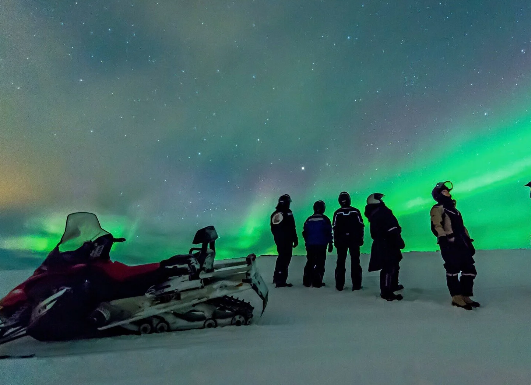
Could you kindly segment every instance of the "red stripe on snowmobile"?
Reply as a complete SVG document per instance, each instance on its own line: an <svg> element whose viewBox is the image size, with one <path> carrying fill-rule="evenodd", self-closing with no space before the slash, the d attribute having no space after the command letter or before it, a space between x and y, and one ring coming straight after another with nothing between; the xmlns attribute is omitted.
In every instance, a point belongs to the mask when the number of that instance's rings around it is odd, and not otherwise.
<svg viewBox="0 0 531 385"><path fill-rule="evenodd" d="M129 266L119 262L108 262L104 263L99 263L93 264L105 272L106 275L115 281L121 282L144 274L152 272L159 269L160 264L156 263L134 266Z"/></svg>

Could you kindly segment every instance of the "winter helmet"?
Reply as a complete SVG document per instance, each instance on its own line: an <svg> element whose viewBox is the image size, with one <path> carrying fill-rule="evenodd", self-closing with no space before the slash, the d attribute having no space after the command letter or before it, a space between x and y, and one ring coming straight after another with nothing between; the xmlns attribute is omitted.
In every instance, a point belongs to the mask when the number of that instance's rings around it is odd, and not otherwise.
<svg viewBox="0 0 531 385"><path fill-rule="evenodd" d="M341 206L341 207L345 207L350 206L351 202L351 200L350 196L348 192L342 192L339 194L338 201Z"/></svg>
<svg viewBox="0 0 531 385"><path fill-rule="evenodd" d="M442 191L446 190L450 192L453 188L453 184L449 181L444 181L446 182L440 182L436 184L432 191L432 196L434 200L438 202L441 196Z"/></svg>
<svg viewBox="0 0 531 385"><path fill-rule="evenodd" d="M278 203L277 208L280 207L289 207L289 206L292 201L289 194L285 194L281 196L280 196L278 200Z"/></svg>
<svg viewBox="0 0 531 385"><path fill-rule="evenodd" d="M369 196L367 199L367 203L368 205L373 204L378 204L383 203L382 199L384 196L384 194L380 193L374 193L370 195Z"/></svg>
<svg viewBox="0 0 531 385"><path fill-rule="evenodd" d="M325 207L325 202L321 200L319 200L315 202L313 206L314 213L319 214L324 214L326 206Z"/></svg>

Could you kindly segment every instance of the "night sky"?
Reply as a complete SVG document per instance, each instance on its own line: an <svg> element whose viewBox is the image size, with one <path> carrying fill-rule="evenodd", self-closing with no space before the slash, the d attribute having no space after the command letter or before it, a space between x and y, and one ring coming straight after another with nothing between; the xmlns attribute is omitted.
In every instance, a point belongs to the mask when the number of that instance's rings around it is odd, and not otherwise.
<svg viewBox="0 0 531 385"><path fill-rule="evenodd" d="M316 199L325 200L330 218L338 206L337 195L344 190L351 193L353 205L363 211L368 194L380 191L402 226L407 251L437 249L430 227L431 190L438 181L451 180L455 186L453 193L477 249L528 248L531 229L531 203L526 183L531 180L531 8L529 0L497 1L314 1L308 0L216 1L89 1L3 0L0 17L0 268L35 267L60 238L68 212L87 211L97 213L103 228L129 240L114 247L114 259L131 263L155 261L188 251L197 228L214 224L220 235L217 245L219 258L242 257L252 252L259 254L276 253L268 221L280 194L289 193L301 243L294 253L305 254L301 231ZM371 241L367 231L363 251L368 253Z"/></svg>

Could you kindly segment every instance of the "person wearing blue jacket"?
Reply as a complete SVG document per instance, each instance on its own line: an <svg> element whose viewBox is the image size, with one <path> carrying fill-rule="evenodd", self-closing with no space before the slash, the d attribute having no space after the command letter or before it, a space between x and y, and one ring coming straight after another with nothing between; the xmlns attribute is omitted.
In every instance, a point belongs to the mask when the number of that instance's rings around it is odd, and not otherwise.
<svg viewBox="0 0 531 385"><path fill-rule="evenodd" d="M323 279L325 269L326 253L328 244L328 252L333 251L333 244L332 227L330 219L324 215L325 209L325 203L321 200L315 202L313 206L314 214L307 218L304 224L303 231L303 235L307 252L307 262L304 269L303 282L304 286L308 287L312 286L318 288L324 286Z"/></svg>

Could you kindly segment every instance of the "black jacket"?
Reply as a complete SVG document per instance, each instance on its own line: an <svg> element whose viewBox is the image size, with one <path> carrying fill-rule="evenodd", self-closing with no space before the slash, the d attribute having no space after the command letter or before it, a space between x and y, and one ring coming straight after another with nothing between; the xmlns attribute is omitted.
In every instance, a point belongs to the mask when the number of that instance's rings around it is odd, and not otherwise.
<svg viewBox="0 0 531 385"><path fill-rule="evenodd" d="M363 245L364 227L363 219L359 210L350 206L346 207L343 207L335 211L333 218L334 241L335 247L355 246L359 246Z"/></svg>
<svg viewBox="0 0 531 385"><path fill-rule="evenodd" d="M390 209L383 203L383 202L379 204L373 204L365 206L365 215L368 219L370 223L370 231L373 242L371 249L371 255L369 265L369 271L381 270L382 268L398 264L402 258L401 250L406 246L401 236L401 228L396 218Z"/></svg>
<svg viewBox="0 0 531 385"><path fill-rule="evenodd" d="M275 242L278 246L279 244L283 245L292 244L299 241L296 232L295 221L291 209L279 208L271 214L270 222L271 230L274 237Z"/></svg>

